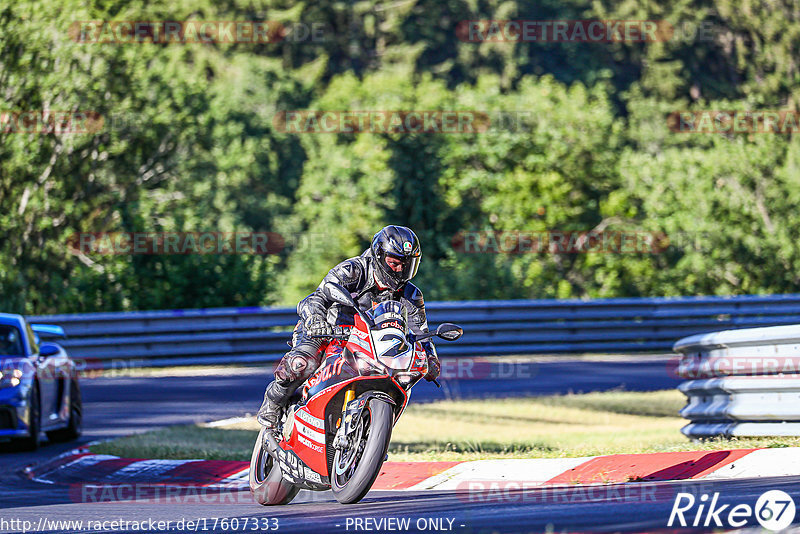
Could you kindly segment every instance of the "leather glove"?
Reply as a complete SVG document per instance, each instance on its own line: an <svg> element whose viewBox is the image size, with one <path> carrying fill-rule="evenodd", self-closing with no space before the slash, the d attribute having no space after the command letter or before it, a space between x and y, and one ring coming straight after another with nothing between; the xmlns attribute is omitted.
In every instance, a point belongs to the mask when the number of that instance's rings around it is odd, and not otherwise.
<svg viewBox="0 0 800 534"><path fill-rule="evenodd" d="M304 321L304 329L306 334L310 336L328 336L333 335L334 331L333 327L327 322L325 318L319 315L311 315Z"/></svg>
<svg viewBox="0 0 800 534"><path fill-rule="evenodd" d="M339 337L349 336L351 331L351 327L347 326L337 326L332 326L332 331L334 336Z"/></svg>
<svg viewBox="0 0 800 534"><path fill-rule="evenodd" d="M426 351L428 354L427 359L428 369L426 374L424 377L428 382L432 381L436 379L440 376L441 370L441 365L438 357L431 344L426 347Z"/></svg>

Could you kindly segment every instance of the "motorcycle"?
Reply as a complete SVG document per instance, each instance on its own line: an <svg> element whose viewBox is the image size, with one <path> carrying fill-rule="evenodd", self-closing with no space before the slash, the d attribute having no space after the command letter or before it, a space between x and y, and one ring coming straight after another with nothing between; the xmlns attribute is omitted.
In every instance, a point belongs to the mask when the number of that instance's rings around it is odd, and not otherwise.
<svg viewBox="0 0 800 534"><path fill-rule="evenodd" d="M287 505L301 489L324 491L330 489L341 504L356 503L366 495L377 477L386 458L393 427L408 404L411 389L427 372L427 357L421 342L434 336L451 342L462 336L463 328L451 323L443 323L433 332L414 334L409 331L406 310L400 302L390 300L379 304L369 312L362 311L348 291L336 283L326 283L322 290L330 300L355 309L354 324L347 333L329 336L323 362L297 391L279 418L281 422L275 431L260 430L251 458L249 484L255 500L262 505Z"/></svg>

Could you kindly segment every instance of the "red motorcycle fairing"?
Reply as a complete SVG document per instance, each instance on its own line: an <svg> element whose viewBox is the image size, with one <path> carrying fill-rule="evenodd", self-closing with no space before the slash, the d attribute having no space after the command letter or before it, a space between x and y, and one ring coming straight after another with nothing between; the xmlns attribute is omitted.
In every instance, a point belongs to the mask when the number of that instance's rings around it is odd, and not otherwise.
<svg viewBox="0 0 800 534"><path fill-rule="evenodd" d="M284 434L289 433L289 437L279 442L279 452L284 478L297 485L312 489L325 489L330 486L329 475L335 452L332 444L340 425L343 411L346 391L352 389L356 398L370 391L383 392L394 400L394 416L396 421L405 409L410 395L392 376L375 369L370 370L373 374L361 374L354 352L360 352L362 357L375 359L374 350L368 325L356 314L354 327L348 340L332 340L324 347L325 359L322 364L302 386L302 400L294 406L294 415L285 423L292 426ZM424 374L427 370L427 356L422 346L418 341L414 347L414 359L408 372Z"/></svg>
<svg viewBox="0 0 800 534"><path fill-rule="evenodd" d="M329 487L329 470L335 451L331 446L341 420L346 390L353 388L356 398L367 391L381 391L387 393L395 402L395 420L404 409L408 400L407 392L390 376L386 374L361 376L354 366L352 354L340 348L332 351L323 364L306 383L314 383L310 387L304 386L304 399L295 406L294 416L285 423L293 426L288 440L282 439L279 443L281 463L285 468L284 477L292 483L313 489Z"/></svg>

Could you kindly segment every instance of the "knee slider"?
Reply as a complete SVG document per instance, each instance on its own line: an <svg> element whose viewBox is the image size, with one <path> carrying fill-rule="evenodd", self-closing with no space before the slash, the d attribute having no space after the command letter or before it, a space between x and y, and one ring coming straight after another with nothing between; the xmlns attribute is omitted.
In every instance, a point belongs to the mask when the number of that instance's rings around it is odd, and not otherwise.
<svg viewBox="0 0 800 534"><path fill-rule="evenodd" d="M297 354L292 356L289 362L289 366L293 374L298 378L303 375L308 367L308 362L306 356L302 354Z"/></svg>

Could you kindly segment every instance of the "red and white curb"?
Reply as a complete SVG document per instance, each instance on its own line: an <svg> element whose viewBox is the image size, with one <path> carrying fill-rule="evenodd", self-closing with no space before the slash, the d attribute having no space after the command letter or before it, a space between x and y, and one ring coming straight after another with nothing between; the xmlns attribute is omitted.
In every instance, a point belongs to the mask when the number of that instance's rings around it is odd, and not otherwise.
<svg viewBox="0 0 800 534"><path fill-rule="evenodd" d="M68 485L89 484L98 485L107 484L112 485L129 484L161 486L198 487L236 490L248 488L249 462L220 460L166 460L121 458L116 456L91 454L85 448L71 451L43 464L26 468L23 473L31 480L43 483Z"/></svg>
<svg viewBox="0 0 800 534"><path fill-rule="evenodd" d="M744 478L800 475L800 448L776 448L715 451L700 451L630 454L575 458L484 460L456 462L386 462L372 489L381 490L469 490L469 485L479 483L518 483L527 486L563 486L652 481ZM95 485L134 484L243 490L248 488L249 462L240 461L206 460L167 460L133 459L91 454L85 449L76 449L41 465L27 468L25 473L31 480L51 484L91 484Z"/></svg>

